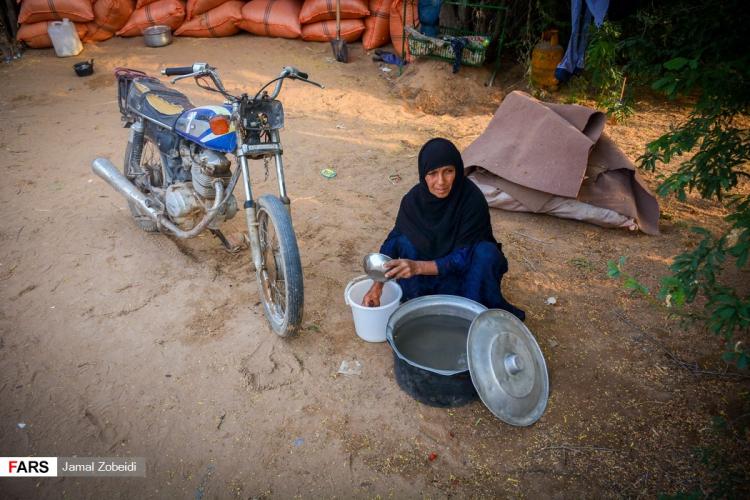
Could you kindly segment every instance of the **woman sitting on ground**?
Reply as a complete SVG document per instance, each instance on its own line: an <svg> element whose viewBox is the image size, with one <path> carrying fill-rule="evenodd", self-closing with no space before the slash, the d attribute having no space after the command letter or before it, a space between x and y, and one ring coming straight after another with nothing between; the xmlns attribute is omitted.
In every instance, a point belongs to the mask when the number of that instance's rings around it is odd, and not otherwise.
<svg viewBox="0 0 750 500"><path fill-rule="evenodd" d="M427 142L420 151L418 161L420 182L403 197L394 227L381 247L380 252L393 258L387 265L386 277L396 279L403 290L403 301L425 295L440 294L460 295L480 303L487 307L505 309L524 321L525 313L505 300L501 291L501 278L508 269L508 263L493 235L487 202L478 187L464 177L464 168L460 153L454 145L446 139L436 138ZM375 282L364 297L363 306L378 307L384 283Z"/></svg>

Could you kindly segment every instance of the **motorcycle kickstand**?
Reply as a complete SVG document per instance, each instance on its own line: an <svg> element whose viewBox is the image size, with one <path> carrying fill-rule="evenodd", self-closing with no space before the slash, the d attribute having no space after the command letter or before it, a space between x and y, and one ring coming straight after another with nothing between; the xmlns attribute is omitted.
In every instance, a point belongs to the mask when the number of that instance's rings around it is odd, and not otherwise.
<svg viewBox="0 0 750 500"><path fill-rule="evenodd" d="M247 238L244 233L241 232L237 234L238 238L232 237L236 235L230 235L231 241L220 229L208 229L217 239L219 239L224 249L230 253L235 254L247 247Z"/></svg>

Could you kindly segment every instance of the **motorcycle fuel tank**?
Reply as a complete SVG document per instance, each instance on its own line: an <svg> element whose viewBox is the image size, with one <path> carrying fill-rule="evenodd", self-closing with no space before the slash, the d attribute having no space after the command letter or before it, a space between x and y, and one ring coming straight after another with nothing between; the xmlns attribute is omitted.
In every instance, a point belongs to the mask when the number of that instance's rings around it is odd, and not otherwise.
<svg viewBox="0 0 750 500"><path fill-rule="evenodd" d="M236 148L236 141L235 128L231 123L231 107L227 105L223 106L212 106L202 106L185 111L178 119L175 125L175 132L179 135L187 139L210 149L223 152L234 152ZM230 124L226 133L218 134L214 133L211 128L211 119L222 116L226 117Z"/></svg>

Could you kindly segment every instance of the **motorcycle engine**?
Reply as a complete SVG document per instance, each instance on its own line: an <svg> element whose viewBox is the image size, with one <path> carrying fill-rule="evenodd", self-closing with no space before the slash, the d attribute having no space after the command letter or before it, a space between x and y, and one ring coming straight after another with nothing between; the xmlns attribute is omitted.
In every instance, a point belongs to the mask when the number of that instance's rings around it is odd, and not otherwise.
<svg viewBox="0 0 750 500"><path fill-rule="evenodd" d="M183 230L192 229L203 217L206 212L213 204L216 195L213 184L216 179L220 179L226 189L231 177L230 162L224 154L190 145L181 145L180 154L186 167L190 168L192 181L174 183L167 188L165 196L165 203L167 212L172 220ZM231 194L221 208L217 217L209 227L216 229L221 222L233 218L238 210L236 198Z"/></svg>
<svg viewBox="0 0 750 500"><path fill-rule="evenodd" d="M193 154L191 158L192 160L191 171L193 186L197 193L204 198L214 200L215 194L213 183L217 178L222 180L224 187L226 187L231 177L230 162L224 154L202 148L197 154Z"/></svg>

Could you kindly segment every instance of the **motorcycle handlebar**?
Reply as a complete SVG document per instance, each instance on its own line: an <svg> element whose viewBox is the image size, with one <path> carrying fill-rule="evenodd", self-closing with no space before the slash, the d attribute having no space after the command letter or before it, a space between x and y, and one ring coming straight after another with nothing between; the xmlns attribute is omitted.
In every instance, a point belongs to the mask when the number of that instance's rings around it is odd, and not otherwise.
<svg viewBox="0 0 750 500"><path fill-rule="evenodd" d="M293 79L301 80L306 83L312 84L321 88L326 88L322 84L309 80L309 76L308 73L303 72L293 67L286 67L282 73L283 76L286 72L286 75Z"/></svg>
<svg viewBox="0 0 750 500"><path fill-rule="evenodd" d="M186 67L174 67L166 68L162 70L162 74L166 76L178 76L187 75L193 73L193 66L188 66Z"/></svg>

